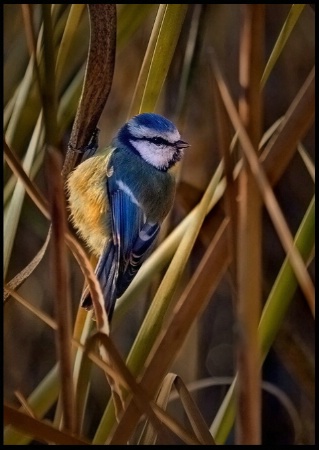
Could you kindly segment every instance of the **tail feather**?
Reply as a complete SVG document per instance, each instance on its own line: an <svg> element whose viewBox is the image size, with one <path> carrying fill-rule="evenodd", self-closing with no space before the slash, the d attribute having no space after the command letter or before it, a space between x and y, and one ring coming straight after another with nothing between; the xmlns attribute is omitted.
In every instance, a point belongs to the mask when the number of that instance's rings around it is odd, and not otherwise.
<svg viewBox="0 0 319 450"><path fill-rule="evenodd" d="M117 247L110 241L102 253L95 270L96 275L100 283L105 303L104 306L107 312L109 320L111 320L115 304L117 298L116 285L119 270L119 266L117 254ZM82 295L81 302L81 306L86 309L89 310L93 308L91 295L87 286Z"/></svg>

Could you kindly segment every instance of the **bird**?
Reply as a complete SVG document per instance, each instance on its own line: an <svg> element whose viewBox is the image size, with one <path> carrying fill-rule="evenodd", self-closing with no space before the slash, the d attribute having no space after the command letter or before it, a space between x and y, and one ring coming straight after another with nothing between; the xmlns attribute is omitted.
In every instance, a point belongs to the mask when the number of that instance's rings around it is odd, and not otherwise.
<svg viewBox="0 0 319 450"><path fill-rule="evenodd" d="M110 322L112 318L116 300L122 296L154 248L162 224L172 207L175 199L176 181L173 168L177 162L181 160L189 144L181 139L180 133L174 124L162 115L151 113L141 113L131 118L120 128L108 147L94 151L90 146L88 158L84 156L82 161L69 175L67 181L68 207L70 211L70 219L78 235L84 240L90 251L98 258L95 273L101 286L106 311ZM82 295L80 305L89 311L93 307L90 291L87 286Z"/></svg>

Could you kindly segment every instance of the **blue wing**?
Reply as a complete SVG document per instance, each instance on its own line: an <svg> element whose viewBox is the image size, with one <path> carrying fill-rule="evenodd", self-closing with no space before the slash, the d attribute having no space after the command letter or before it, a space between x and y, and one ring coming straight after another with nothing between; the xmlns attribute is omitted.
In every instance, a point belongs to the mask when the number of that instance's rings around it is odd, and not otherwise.
<svg viewBox="0 0 319 450"><path fill-rule="evenodd" d="M113 297L110 297L111 301L110 306L106 298L107 311L108 309L112 315L116 299L120 297L125 291L152 250L154 246L160 227L159 223L152 223L148 221L143 210L126 186L118 182L116 175L113 175L109 181L108 186L110 203L112 211L112 222L113 242L118 251L117 256L118 271L116 273L115 291Z"/></svg>
<svg viewBox="0 0 319 450"><path fill-rule="evenodd" d="M160 227L159 223L153 223L148 221L144 211L129 189L121 180L121 174L117 174L115 170L108 179L107 189L111 216L111 238L107 243L99 260L95 272L100 282L104 297L106 311L110 321L112 316L116 300L123 294L137 273L142 264L148 256L154 246ZM82 297L82 306L86 308L90 308L92 304L89 292L85 292Z"/></svg>
<svg viewBox="0 0 319 450"><path fill-rule="evenodd" d="M120 297L125 291L137 273L139 269L143 263L147 258L151 252L154 246L160 227L157 223L153 224L148 222L146 222L142 227L139 232L134 241L128 257L125 261L125 264L123 270L120 270L117 285L117 297Z"/></svg>

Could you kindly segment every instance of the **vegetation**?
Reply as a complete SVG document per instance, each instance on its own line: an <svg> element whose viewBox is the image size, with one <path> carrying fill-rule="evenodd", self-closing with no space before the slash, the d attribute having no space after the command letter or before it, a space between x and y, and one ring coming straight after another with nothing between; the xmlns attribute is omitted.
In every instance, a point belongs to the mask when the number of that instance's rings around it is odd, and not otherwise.
<svg viewBox="0 0 319 450"><path fill-rule="evenodd" d="M4 385L4 445L39 443L76 444L314 444L314 115L315 5L115 5L33 5L5 5L4 10ZM178 169L178 186L175 205L156 248L116 307L111 329L92 318L93 314L78 307L85 276L96 290L95 303L101 299L89 257L67 221L68 210L61 181L78 161L70 150L87 144L98 123L100 145L107 145L119 127L134 114L153 110L172 120L191 145Z"/></svg>

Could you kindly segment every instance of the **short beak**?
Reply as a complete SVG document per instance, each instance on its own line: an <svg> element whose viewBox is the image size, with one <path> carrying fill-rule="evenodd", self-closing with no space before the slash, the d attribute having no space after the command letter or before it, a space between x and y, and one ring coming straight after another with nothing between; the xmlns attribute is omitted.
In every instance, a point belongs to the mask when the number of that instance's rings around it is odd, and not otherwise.
<svg viewBox="0 0 319 450"><path fill-rule="evenodd" d="M180 140L176 142L176 145L179 149L186 148L190 147L190 143L189 145L187 142Z"/></svg>

